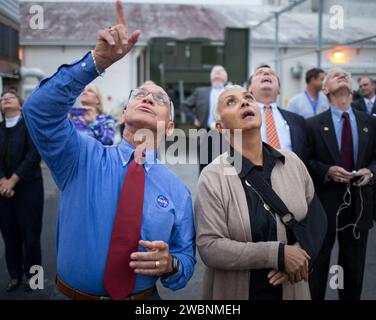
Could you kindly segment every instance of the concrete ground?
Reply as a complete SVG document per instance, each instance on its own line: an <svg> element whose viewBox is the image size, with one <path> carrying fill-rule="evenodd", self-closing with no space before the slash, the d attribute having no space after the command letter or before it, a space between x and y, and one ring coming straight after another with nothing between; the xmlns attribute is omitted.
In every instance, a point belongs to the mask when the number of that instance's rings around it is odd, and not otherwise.
<svg viewBox="0 0 376 320"><path fill-rule="evenodd" d="M4 289L9 279L5 264L4 247L2 239L0 239L0 299L50 299L53 291L54 285L53 280L56 272L55 253L56 215L56 210L58 203L58 194L57 189L51 178L48 169L44 168L45 198L45 206L43 224L42 240L43 260L43 265L45 273L45 289L33 292L25 293L21 287L16 292L10 293L6 293ZM184 289L174 292L164 288L159 283L158 286L162 298L174 300L184 300L188 299L197 300L201 299L202 289L202 283L204 267L197 253L197 263L194 275L188 284ZM370 233L369 237L366 266L362 299L376 299L376 232L374 228ZM195 197L196 187L198 176L198 170L197 165L175 165L172 168L188 186L192 193L193 198ZM327 293L327 299L337 299L337 295L335 291L328 288ZM336 254L336 248L333 253L333 258ZM335 264L334 258L332 263Z"/></svg>

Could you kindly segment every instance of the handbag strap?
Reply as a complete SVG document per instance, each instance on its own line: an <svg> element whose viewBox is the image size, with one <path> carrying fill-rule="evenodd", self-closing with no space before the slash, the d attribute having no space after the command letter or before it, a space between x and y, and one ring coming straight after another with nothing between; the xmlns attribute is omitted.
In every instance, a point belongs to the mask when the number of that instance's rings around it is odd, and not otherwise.
<svg viewBox="0 0 376 320"><path fill-rule="evenodd" d="M250 171L248 175L251 181L250 182L246 180L246 182L250 183L252 188L258 192L261 196L263 200L267 205L273 209L273 211L279 215L283 223L288 226L291 227L297 223L297 222L294 216L288 209L285 204L263 177L256 169Z"/></svg>

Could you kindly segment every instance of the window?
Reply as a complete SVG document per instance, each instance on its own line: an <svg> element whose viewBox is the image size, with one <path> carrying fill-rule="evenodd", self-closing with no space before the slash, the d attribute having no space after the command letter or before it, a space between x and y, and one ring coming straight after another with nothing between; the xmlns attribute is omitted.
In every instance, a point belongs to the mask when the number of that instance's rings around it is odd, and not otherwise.
<svg viewBox="0 0 376 320"><path fill-rule="evenodd" d="M0 42L0 58L1 58L15 62L18 62L19 40L19 35L18 31L14 29L3 24L0 24L0 39L2 39Z"/></svg>

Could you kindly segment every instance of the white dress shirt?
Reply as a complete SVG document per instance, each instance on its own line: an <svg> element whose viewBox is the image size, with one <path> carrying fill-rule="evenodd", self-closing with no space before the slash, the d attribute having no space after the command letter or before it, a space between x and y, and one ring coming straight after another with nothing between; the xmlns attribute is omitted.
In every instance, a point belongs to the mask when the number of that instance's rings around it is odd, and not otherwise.
<svg viewBox="0 0 376 320"><path fill-rule="evenodd" d="M287 122L278 109L276 103L270 104L278 136L282 151L283 150L288 150L292 151L292 146L291 141L290 130L289 126ZM268 143L266 127L265 112L265 105L261 103L256 104L261 108L262 114L262 123L261 130L262 140L267 143Z"/></svg>

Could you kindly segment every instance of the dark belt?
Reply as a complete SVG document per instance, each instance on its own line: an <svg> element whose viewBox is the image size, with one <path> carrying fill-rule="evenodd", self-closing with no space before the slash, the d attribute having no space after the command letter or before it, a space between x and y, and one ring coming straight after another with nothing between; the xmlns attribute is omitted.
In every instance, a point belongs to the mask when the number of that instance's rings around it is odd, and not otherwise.
<svg viewBox="0 0 376 320"><path fill-rule="evenodd" d="M103 296L91 295L72 288L63 282L62 282L58 276L56 276L55 281L57 287L61 293L73 300L111 300L111 298L107 296ZM155 288L151 288L135 294L133 294L128 296L125 300L143 300L146 298L151 296L156 293L156 292Z"/></svg>

